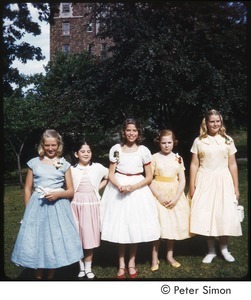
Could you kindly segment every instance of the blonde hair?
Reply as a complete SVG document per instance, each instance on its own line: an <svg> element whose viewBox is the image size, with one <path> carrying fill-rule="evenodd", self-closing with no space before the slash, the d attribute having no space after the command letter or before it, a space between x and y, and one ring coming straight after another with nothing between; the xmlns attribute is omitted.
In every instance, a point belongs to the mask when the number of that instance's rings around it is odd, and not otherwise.
<svg viewBox="0 0 251 300"><path fill-rule="evenodd" d="M159 147L160 142L162 137L166 136L170 136L171 135L172 137L174 147L175 146L177 146L178 142L178 140L177 140L175 135L172 130L166 129L164 129L160 131L157 136L154 140L154 141Z"/></svg>
<svg viewBox="0 0 251 300"><path fill-rule="evenodd" d="M39 156L44 156L44 140L47 138L52 138L56 139L56 140L58 144L57 156L60 157L62 155L63 149L63 140L61 135L56 131L52 129L47 129L43 134L40 141L38 148L38 152Z"/></svg>
<svg viewBox="0 0 251 300"><path fill-rule="evenodd" d="M201 139L206 137L208 136L208 132L207 123L208 123L211 116L213 115L218 116L220 117L221 125L221 126L219 130L219 134L223 137L227 137L226 133L226 129L223 122L223 118L222 116L217 110L213 109L209 111L208 111L202 121L202 122L200 126L200 134L199 138Z"/></svg>

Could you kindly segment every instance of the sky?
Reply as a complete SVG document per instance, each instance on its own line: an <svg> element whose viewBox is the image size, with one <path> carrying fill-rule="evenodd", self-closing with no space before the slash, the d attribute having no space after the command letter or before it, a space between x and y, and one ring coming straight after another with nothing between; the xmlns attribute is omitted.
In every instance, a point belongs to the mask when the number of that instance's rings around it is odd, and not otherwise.
<svg viewBox="0 0 251 300"><path fill-rule="evenodd" d="M45 22L40 22L38 19L36 9L32 6L28 4L31 13L32 19L32 20L36 22L40 25L42 33L41 34L37 36L33 36L32 34L25 34L23 41L24 41L36 47L40 47L42 51L42 53L45 57L45 59L40 61L34 60L29 60L26 64L22 64L21 62L17 60L13 63L12 67L18 68L20 72L26 75L32 75L36 73L45 73L44 66L46 66L50 58L49 56L50 50L50 25Z"/></svg>

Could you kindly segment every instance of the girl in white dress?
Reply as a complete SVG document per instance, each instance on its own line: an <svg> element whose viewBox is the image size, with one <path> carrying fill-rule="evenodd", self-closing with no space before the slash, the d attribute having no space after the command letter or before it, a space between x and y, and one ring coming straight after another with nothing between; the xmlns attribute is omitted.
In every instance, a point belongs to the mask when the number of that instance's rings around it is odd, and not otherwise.
<svg viewBox="0 0 251 300"><path fill-rule="evenodd" d="M236 150L233 139L225 133L225 129L222 116L217 110L210 110L206 115L202 122L200 129L200 136L196 138L191 149L192 157L190 168L190 179L189 194L192 199L191 206L191 215L190 232L197 234L207 236L208 248L208 253L203 260L203 263L211 263L216 256L215 243L215 237L219 237L220 249L222 255L226 261L231 262L235 261L234 257L229 252L227 246L228 236L238 236L242 235L241 225L239 220L236 206L237 206L239 198L238 177L238 169L235 156Z"/></svg>
<svg viewBox="0 0 251 300"><path fill-rule="evenodd" d="M114 145L110 150L109 157L110 161L109 174L109 182L104 192L101 202L101 224L102 228L101 239L109 242L118 243L119 266L117 274L117 279L122 279L126 277L126 264L125 260L126 244L130 244L130 249L128 265L129 278L136 278L138 274L135 261L137 249L137 244L141 242L149 242L159 239L160 235L160 226L158 220L158 214L155 200L148 185L152 182L151 155L149 149L142 145L139 145L142 139L142 130L138 122L133 119L126 119L121 132L121 144ZM142 175L145 171L145 177Z"/></svg>
<svg viewBox="0 0 251 300"><path fill-rule="evenodd" d="M84 259L79 261L80 267L80 271L78 275L79 278L85 277L92 280L95 276L92 270L92 264L94 248L100 247L100 197L99 190L106 186L108 177L108 169L101 164L92 162L92 150L90 145L86 141L82 140L75 144L74 155L78 162L74 167L71 167L74 189L74 196L71 203L72 210L84 251L85 256Z"/></svg>

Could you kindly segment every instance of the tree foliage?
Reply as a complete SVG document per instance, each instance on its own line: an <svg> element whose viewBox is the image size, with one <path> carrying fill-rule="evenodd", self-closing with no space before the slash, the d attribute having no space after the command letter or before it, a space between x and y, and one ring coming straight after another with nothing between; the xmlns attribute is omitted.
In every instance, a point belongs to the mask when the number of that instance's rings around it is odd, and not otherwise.
<svg viewBox="0 0 251 300"><path fill-rule="evenodd" d="M19 59L22 63L26 63L29 60L40 60L44 59L42 52L40 47L36 47L20 39L23 39L27 33L37 36L41 34L41 29L39 24L33 20L27 3L20 3L18 2L14 4L8 3L3 4L2 10L3 24L3 38L1 50L2 56L3 57L2 70L4 82L3 83L3 89L6 95L10 95L13 90L11 83L19 83L22 78L17 68L13 68L12 64L15 59ZM56 5L45 3L31 3L32 6L38 10L38 17L40 21L50 22L52 20L52 16L56 9Z"/></svg>
<svg viewBox="0 0 251 300"><path fill-rule="evenodd" d="M192 138L197 135L202 117L207 110L214 108L222 112L227 125L245 126L247 119L246 78L246 35L247 27L245 6L239 2L170 1L128 2L119 3L93 3L95 17L100 23L100 30L98 34L100 38L111 38L114 42L110 49L111 53L107 58L90 57L86 52L75 55L58 53L53 61L48 64L45 75L35 75L32 80L35 87L26 94L27 108L24 99L19 99L22 108L30 109L35 121L20 125L21 136L30 126L40 130L44 128L54 128L59 130L69 142L80 135L90 138L97 147L97 153L107 154L115 133L126 116L134 116L139 119L145 128L146 143L151 140L156 129L172 128L181 142L181 148L190 149ZM13 99L7 105L13 105L13 110L19 106ZM12 132L15 138L15 123L12 119Z"/></svg>
<svg viewBox="0 0 251 300"><path fill-rule="evenodd" d="M239 121L243 120L245 125L246 115L246 26L245 20L246 12L244 5L240 3L189 1L175 1L169 2L153 1L140 3L129 2L109 5L105 4L96 4L96 16L102 25L99 35L103 38L108 37L114 39L114 45L111 49L113 54L104 69L107 89L102 105L107 108L107 114L116 106L117 112L116 118L119 122L121 110L126 115L135 115L152 121L153 126L157 128L169 127L181 132L184 127L187 131L187 124L198 126L198 121L206 110L213 108L220 110L226 119L232 118ZM108 119L105 113L103 119Z"/></svg>

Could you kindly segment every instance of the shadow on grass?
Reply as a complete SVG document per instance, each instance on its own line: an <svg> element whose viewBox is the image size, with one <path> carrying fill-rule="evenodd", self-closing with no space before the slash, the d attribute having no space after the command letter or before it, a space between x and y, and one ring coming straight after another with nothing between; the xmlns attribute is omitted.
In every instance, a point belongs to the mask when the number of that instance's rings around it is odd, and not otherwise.
<svg viewBox="0 0 251 300"><path fill-rule="evenodd" d="M191 238L181 241L176 241L174 251L176 256L203 256L207 251L206 241L204 237L199 236L195 236ZM113 267L117 266L118 261L117 250L117 245L109 242L102 241L100 247L94 250L94 265L103 268L109 267ZM79 279L77 275L79 271L79 266L78 262L71 265L64 267L56 269L54 280L61 281L67 280L68 281L73 281L86 280L84 279ZM150 264L151 260L151 250L152 246L151 243L140 243L138 246L137 256L136 260L138 264ZM23 280L28 281L26 280L34 281L34 269L25 268L21 273L15 280L21 281ZM159 258L165 260L166 258L166 241L162 240L159 253Z"/></svg>

